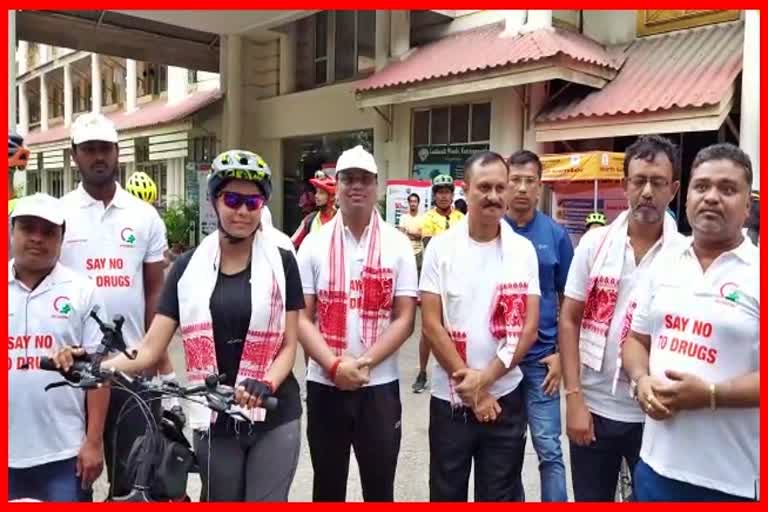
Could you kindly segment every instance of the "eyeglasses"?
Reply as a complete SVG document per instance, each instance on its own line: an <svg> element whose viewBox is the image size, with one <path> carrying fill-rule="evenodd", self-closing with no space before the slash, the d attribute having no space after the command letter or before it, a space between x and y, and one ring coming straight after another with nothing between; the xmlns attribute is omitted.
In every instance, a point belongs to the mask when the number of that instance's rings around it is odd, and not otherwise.
<svg viewBox="0 0 768 512"><path fill-rule="evenodd" d="M244 203L248 211L253 211L262 208L266 201L266 198L262 195L257 194L251 195L240 194L240 193L229 191L225 191L220 194L223 198L224 204L229 208L236 210L240 208Z"/></svg>
<svg viewBox="0 0 768 512"><path fill-rule="evenodd" d="M644 176L633 176L628 178L628 182L634 187L638 189L641 189L645 187L647 183L650 183L653 189L661 189L669 185L670 180L662 177L651 177L651 178Z"/></svg>

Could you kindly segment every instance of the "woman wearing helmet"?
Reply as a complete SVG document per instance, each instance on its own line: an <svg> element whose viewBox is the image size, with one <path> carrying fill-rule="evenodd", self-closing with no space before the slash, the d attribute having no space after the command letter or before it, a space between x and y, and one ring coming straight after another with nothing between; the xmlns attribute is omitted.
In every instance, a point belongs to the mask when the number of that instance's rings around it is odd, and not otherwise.
<svg viewBox="0 0 768 512"><path fill-rule="evenodd" d="M132 361L121 355L104 364L129 373L136 373L155 364L179 327L184 347L187 377L190 385L202 384L209 374L224 374L223 384L236 387L236 400L252 421L241 421L223 412L214 417L204 405L192 404L189 411L194 443L203 483L200 501L287 501L299 454L301 404L298 384L292 373L296 353L298 312L305 307L297 264L291 252L282 248L261 228L261 210L272 192L270 169L260 156L248 151L232 150L217 155L208 178L209 198L217 215L219 229L205 238L197 248L180 256L170 272L155 316L136 359ZM267 411L259 407L263 397L274 396L278 399L278 409ZM67 361L68 355L59 353L57 359Z"/></svg>
<svg viewBox="0 0 768 512"><path fill-rule="evenodd" d="M586 231L589 231L593 229L598 227L605 226L607 223L606 217L603 213L595 211L588 214L585 220Z"/></svg>
<svg viewBox="0 0 768 512"><path fill-rule="evenodd" d="M136 197L152 205L158 198L158 192L156 184L149 175L141 171L137 171L130 176L126 184L126 190Z"/></svg>
<svg viewBox="0 0 768 512"><path fill-rule="evenodd" d="M336 187L336 182L334 178L330 177L319 171L319 175L309 181L314 188L314 199L317 210L307 215L302 221L291 239L297 251L305 238L310 233L317 230L323 225L332 220L336 213L335 201Z"/></svg>

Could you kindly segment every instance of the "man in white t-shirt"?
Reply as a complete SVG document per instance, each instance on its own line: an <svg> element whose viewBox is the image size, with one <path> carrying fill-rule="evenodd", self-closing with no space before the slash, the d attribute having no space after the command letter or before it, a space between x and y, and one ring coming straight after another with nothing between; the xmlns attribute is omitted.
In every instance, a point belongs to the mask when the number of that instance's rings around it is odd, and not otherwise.
<svg viewBox="0 0 768 512"><path fill-rule="evenodd" d="M164 280L164 253L167 247L165 227L155 208L124 190L114 179L118 174L118 135L111 121L99 114L87 113L77 118L72 127L72 155L82 179L80 185L62 198L67 225L60 261L70 268L90 277L98 288L106 304L106 312L101 316L111 319L116 313L124 316L123 334L128 348L136 348L141 342L154 314ZM131 408L118 425L116 417L129 395L120 389L112 393L105 435L105 445L108 473L112 485L111 495L119 496L128 492L132 485L123 464L137 436L143 434L146 422L139 408ZM173 369L167 356L158 368L163 379L174 379ZM112 454L114 433L117 428L117 454Z"/></svg>
<svg viewBox="0 0 768 512"><path fill-rule="evenodd" d="M309 234L299 249L298 260L306 306L299 321L299 340L310 359L307 377L307 434L314 473L313 501L345 501L349 467L350 447L354 449L360 473L364 501L394 501L394 480L401 439L401 404L399 394L398 350L413 332L418 285L415 259L408 239L394 227L385 223L376 211L377 191L377 168L373 156L360 146L343 152L337 163L339 214L317 231Z"/></svg>
<svg viewBox="0 0 768 512"><path fill-rule="evenodd" d="M620 367L620 351L631 321L630 297L661 249L680 239L675 223L665 211L679 188L679 161L677 149L669 140L658 136L642 136L626 150L624 165L624 186L629 208L608 225L585 233L576 249L569 271L559 320L558 333L566 401L566 426L570 444L573 489L575 501L604 502L614 500L621 461L625 459L631 471L638 462L644 417L630 396L628 379Z"/></svg>
<svg viewBox="0 0 768 512"><path fill-rule="evenodd" d="M102 338L97 323L88 317L95 305L101 307L96 288L92 282L57 262L65 228L62 207L59 200L44 194L35 194L19 199L11 216L13 248L8 270L8 293L9 315L8 335L9 499L31 498L46 501L66 502L91 500L90 487L102 471L103 463L102 437L109 398L109 388L87 391L87 429L85 392L68 387L45 390L46 385L64 380L58 373L40 370L40 358L65 345L77 345L93 352Z"/></svg>
<svg viewBox="0 0 768 512"><path fill-rule="evenodd" d="M436 360L432 373L432 396L430 404L430 501L467 501L470 471L474 459L475 501L515 501L519 492L513 484L520 479L527 424L524 396L520 387L523 372L517 367L537 338L540 294L536 251L530 242L513 231L503 219L509 169L503 157L494 152L480 152L469 158L464 166L469 215L450 229L432 239L426 249L421 279L423 330Z"/></svg>
<svg viewBox="0 0 768 512"><path fill-rule="evenodd" d="M642 442L641 459L635 471L635 496L640 501L736 501L757 499L759 487L759 329L760 299L759 251L740 231L749 213L752 170L750 159L742 150L730 144L717 144L701 150L694 159L687 197L687 215L693 231L692 238L660 254L645 281L634 296L636 308L623 356L625 368L632 381L637 400L648 416Z"/></svg>

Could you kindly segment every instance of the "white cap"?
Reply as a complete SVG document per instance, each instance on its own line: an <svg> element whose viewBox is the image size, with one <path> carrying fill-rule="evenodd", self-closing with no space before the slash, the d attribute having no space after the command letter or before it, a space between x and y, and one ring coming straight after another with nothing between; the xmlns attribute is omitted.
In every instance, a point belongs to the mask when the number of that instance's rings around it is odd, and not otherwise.
<svg viewBox="0 0 768 512"><path fill-rule="evenodd" d="M118 143L118 135L113 122L101 114L93 113L87 113L78 117L74 122L71 129L71 133L72 143L76 145L89 141L102 141L114 143Z"/></svg>
<svg viewBox="0 0 768 512"><path fill-rule="evenodd" d="M23 216L31 216L41 218L54 224L60 226L64 224L65 219L63 206L59 200L47 194L38 193L29 196L25 196L17 200L11 214L11 219Z"/></svg>
<svg viewBox="0 0 768 512"><path fill-rule="evenodd" d="M338 159L336 165L336 174L349 169L360 169L373 174L377 174L377 166L373 155L367 151L360 145L359 145L351 149L344 151Z"/></svg>

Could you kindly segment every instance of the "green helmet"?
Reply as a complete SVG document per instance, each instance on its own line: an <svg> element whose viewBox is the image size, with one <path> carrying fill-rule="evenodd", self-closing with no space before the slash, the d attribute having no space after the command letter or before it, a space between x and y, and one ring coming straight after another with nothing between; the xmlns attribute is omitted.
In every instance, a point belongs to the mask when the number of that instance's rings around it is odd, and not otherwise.
<svg viewBox="0 0 768 512"><path fill-rule="evenodd" d="M437 188L444 187L449 187L452 191L454 188L454 182L453 178L449 175L443 174L439 174L433 178L432 182L432 186L433 190Z"/></svg>
<svg viewBox="0 0 768 512"><path fill-rule="evenodd" d="M607 222L606 218L604 214L600 212L593 212L588 214L585 220L586 227L588 227L593 224L598 224L602 226L605 226Z"/></svg>

